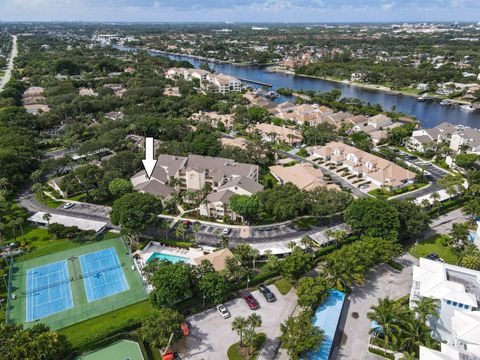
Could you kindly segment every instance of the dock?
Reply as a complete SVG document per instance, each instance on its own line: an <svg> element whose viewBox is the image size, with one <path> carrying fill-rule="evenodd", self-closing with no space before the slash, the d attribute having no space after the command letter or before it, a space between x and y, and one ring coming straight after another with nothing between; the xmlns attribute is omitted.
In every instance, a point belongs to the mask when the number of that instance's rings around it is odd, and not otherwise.
<svg viewBox="0 0 480 360"><path fill-rule="evenodd" d="M274 85L267 83L262 82L254 80L253 80L242 78L237 77L238 80L245 82L259 85L267 87L271 87Z"/></svg>

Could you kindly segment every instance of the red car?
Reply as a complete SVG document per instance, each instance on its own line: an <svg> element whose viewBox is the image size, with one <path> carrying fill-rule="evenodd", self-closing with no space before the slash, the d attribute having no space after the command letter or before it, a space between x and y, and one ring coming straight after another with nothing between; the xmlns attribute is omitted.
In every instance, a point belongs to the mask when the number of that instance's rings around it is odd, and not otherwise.
<svg viewBox="0 0 480 360"><path fill-rule="evenodd" d="M248 306L251 310L255 310L259 308L260 307L259 304L252 294L248 292L243 292L242 295L242 297L247 304Z"/></svg>

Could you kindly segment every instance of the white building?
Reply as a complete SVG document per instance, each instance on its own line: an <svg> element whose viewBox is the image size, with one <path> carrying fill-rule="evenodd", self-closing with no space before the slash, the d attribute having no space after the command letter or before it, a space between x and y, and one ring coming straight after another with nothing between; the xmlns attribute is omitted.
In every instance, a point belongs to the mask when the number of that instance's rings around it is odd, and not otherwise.
<svg viewBox="0 0 480 360"><path fill-rule="evenodd" d="M432 330L432 336L460 353L463 359L475 359L475 355L480 357L480 272L456 266L421 258L419 266L413 266L413 281L410 296L410 308L415 309L415 301L423 297L433 298L439 301L439 315L437 320L430 319L428 324ZM443 359L453 359L456 357L439 357ZM425 359L436 359L426 355Z"/></svg>

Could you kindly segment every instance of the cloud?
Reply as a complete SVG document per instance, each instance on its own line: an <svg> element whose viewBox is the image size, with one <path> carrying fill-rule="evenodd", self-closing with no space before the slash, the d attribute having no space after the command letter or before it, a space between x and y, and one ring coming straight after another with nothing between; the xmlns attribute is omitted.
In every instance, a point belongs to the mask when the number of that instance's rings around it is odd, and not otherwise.
<svg viewBox="0 0 480 360"><path fill-rule="evenodd" d="M76 20L109 21L242 21L268 22L279 21L304 22L378 21L454 20L477 21L478 13L473 9L480 9L480 0L404 0L397 2L390 0L214 0L56 0L0 0L0 19L5 20Z"/></svg>
<svg viewBox="0 0 480 360"><path fill-rule="evenodd" d="M382 5L382 9L386 11L390 10L395 5L392 1L392 3L383 3Z"/></svg>

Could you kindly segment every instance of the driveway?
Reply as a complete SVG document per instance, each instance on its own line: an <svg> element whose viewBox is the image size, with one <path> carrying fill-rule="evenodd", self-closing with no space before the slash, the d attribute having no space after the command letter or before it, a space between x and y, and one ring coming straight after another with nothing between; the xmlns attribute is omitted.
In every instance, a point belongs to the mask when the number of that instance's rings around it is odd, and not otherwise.
<svg viewBox="0 0 480 360"><path fill-rule="evenodd" d="M404 269L399 273L387 265L383 264L375 268L367 275L365 285L355 288L346 300L337 332L337 342L333 347L331 359L377 360L378 357L368 352L368 347L370 323L366 314L370 311L370 307L377 304L379 298L389 297L392 299L397 299L410 293L412 279L413 265L418 263L418 260L408 254L404 254L398 261L404 265ZM359 314L357 320L351 316L355 312Z"/></svg>
<svg viewBox="0 0 480 360"><path fill-rule="evenodd" d="M255 330L258 332L263 332L268 336L260 357L262 359L273 359L279 343L277 338L280 334L280 325L293 311L296 305L297 297L292 289L285 297L279 293L274 285L269 285L270 290L276 294L277 301L273 303L267 303L263 296L257 291L251 292L260 304L260 309L253 311L249 309L243 299L236 299L226 304L231 314L230 319L223 319L219 314L215 308L206 311L188 318L192 326L190 336L183 339L177 344L177 350L184 359L213 360L225 360L229 346L239 341L238 335L231 330L231 325L235 317L240 316L246 317L254 313L260 315L262 319L262 327Z"/></svg>

